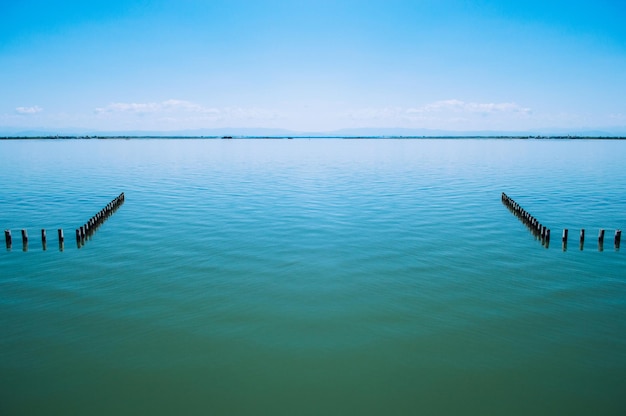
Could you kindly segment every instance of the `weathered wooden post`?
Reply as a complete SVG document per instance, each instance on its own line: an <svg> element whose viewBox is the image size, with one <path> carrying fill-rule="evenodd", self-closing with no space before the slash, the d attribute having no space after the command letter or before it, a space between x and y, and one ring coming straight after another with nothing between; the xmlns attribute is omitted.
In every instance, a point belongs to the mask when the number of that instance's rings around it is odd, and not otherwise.
<svg viewBox="0 0 626 416"><path fill-rule="evenodd" d="M580 232L580 244L579 242L580 250L582 251L584 246L585 234L585 229L581 229Z"/></svg>
<svg viewBox="0 0 626 416"><path fill-rule="evenodd" d="M7 249L11 249L12 245L12 239L11 230L5 230L5 237L6 245Z"/></svg>
<svg viewBox="0 0 626 416"><path fill-rule="evenodd" d="M42 242L42 247L45 252L47 249L47 241L46 230L44 229L41 230Z"/></svg>
<svg viewBox="0 0 626 416"><path fill-rule="evenodd" d="M21 231L23 247L23 251L27 251L28 249L28 234L26 229L22 229Z"/></svg>
<svg viewBox="0 0 626 416"><path fill-rule="evenodd" d="M76 229L76 240L77 248L80 249L84 243L84 235L82 232L81 228Z"/></svg>
<svg viewBox="0 0 626 416"><path fill-rule="evenodd" d="M621 238L621 230L616 230L614 240L615 248L618 249L620 248Z"/></svg>
<svg viewBox="0 0 626 416"><path fill-rule="evenodd" d="M604 229L600 229L598 237L598 249L599 251L603 251L603 247L605 231Z"/></svg>
<svg viewBox="0 0 626 416"><path fill-rule="evenodd" d="M562 238L562 245L563 251L565 251L567 250L568 236L568 229L564 229L563 231Z"/></svg>
<svg viewBox="0 0 626 416"><path fill-rule="evenodd" d="M59 251L63 251L64 249L64 236L62 228L57 230L59 246Z"/></svg>

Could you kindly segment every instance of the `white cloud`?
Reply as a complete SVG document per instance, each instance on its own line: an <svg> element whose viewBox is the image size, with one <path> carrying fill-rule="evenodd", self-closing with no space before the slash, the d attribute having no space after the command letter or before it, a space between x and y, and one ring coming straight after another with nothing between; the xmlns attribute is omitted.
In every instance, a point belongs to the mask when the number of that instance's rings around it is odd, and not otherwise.
<svg viewBox="0 0 626 416"><path fill-rule="evenodd" d="M491 114L508 115L528 115L532 113L531 109L519 105L515 103L486 103L466 102L455 99L438 101L418 107L406 108L399 107L385 108L372 108L355 111L349 115L354 118L362 119L377 118L375 119L393 118L408 118L412 119L433 118L445 117L447 119L450 117L467 117L478 114L487 115Z"/></svg>
<svg viewBox="0 0 626 416"><path fill-rule="evenodd" d="M138 103L126 103L122 102L112 103L106 106L95 109L96 114L104 114L125 113L138 114L173 113L177 112L188 113L213 114L219 113L219 110L212 108L208 108L188 101L171 99L160 102Z"/></svg>
<svg viewBox="0 0 626 416"><path fill-rule="evenodd" d="M166 117L170 119L184 120L190 117L194 118L215 119L275 119L280 117L277 112L264 109L254 108L231 107L219 108L207 107L188 101L171 99L160 102L136 103L126 103L122 102L112 103L104 107L96 108L95 113L99 115L130 114L129 115L151 115Z"/></svg>
<svg viewBox="0 0 626 416"><path fill-rule="evenodd" d="M39 113L43 111L43 108L42 108L38 106L33 106L31 107L18 107L14 110L19 114L27 115Z"/></svg>
<svg viewBox="0 0 626 416"><path fill-rule="evenodd" d="M477 113L489 114L494 113L529 114L532 112L531 109L520 106L515 103L486 103L466 102L455 99L451 99L434 102L421 107L406 109L407 114L418 114L438 112Z"/></svg>
<svg viewBox="0 0 626 416"><path fill-rule="evenodd" d="M395 107L362 109L350 112L347 117L352 120L354 125L367 124L371 126L384 127L392 126L401 127L418 127L438 129L458 128L463 129L470 128L474 129L519 128L525 127L533 116L530 108L524 107L512 102L494 103L467 102L455 99L432 102L418 107Z"/></svg>
<svg viewBox="0 0 626 416"><path fill-rule="evenodd" d="M228 107L221 108L207 107L190 101L173 99L159 102L115 102L103 107L96 108L94 112L97 118L108 123L115 123L124 127L145 128L155 128L174 129L213 127L229 127L233 125L249 126L253 127L264 126L268 123L272 124L283 117L280 113L266 109L256 108Z"/></svg>

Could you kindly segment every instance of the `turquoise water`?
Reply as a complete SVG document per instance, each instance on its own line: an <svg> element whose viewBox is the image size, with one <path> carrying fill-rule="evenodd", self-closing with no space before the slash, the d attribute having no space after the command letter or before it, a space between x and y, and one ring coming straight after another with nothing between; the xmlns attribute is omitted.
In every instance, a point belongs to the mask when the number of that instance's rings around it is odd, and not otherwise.
<svg viewBox="0 0 626 416"><path fill-rule="evenodd" d="M13 230L12 250L0 249L0 414L312 414L405 415L422 414L572 414L623 415L626 411L626 248L614 249L613 230L626 228L626 141L444 140L137 140L0 141L0 228ZM546 249L500 201L504 191L552 230L552 241ZM79 250L75 242L74 230L123 191L127 200ZM570 228L569 248L563 252L560 237L563 228ZM55 229L65 229L65 248L59 252ZM578 250L578 229L588 230L584 250ZM22 251L20 230L29 229L28 251ZM39 236L41 228L48 229L48 247L44 252ZM597 246L599 228L607 229L603 251Z"/></svg>

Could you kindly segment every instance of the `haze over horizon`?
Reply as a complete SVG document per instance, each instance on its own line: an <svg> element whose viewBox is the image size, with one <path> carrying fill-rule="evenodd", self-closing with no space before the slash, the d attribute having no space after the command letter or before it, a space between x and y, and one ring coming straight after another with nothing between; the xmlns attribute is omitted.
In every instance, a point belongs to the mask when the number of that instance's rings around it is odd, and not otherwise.
<svg viewBox="0 0 626 416"><path fill-rule="evenodd" d="M0 65L3 74L0 86L0 135L24 131L127 132L155 131L280 130L299 132L331 132L346 129L471 132L525 132L554 133L601 132L613 135L626 135L626 24L626 3L619 1L473 1L308 1L94 1L87 3L71 0L56 3L27 0L0 4Z"/></svg>

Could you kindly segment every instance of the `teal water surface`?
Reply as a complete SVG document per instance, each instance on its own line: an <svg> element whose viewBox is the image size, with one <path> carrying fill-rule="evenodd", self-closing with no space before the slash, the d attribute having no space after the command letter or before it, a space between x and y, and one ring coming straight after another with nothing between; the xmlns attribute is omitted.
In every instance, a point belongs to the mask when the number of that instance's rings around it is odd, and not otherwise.
<svg viewBox="0 0 626 416"><path fill-rule="evenodd" d="M288 415L539 414L621 415L626 413L626 251L613 246L614 229L624 228L626 208L626 141L472 139L358 140L325 139L265 140L135 139L129 140L0 141L0 228L13 230L13 248L0 250L0 414L255 414ZM553 231L549 248L544 247L500 201L504 191ZM127 200L80 249L75 245L74 230L123 191ZM559 236L563 228L570 228L569 248L563 252ZM27 251L23 251L19 231L25 227L31 236ZM55 229L65 229L66 246L59 252ZM587 239L581 252L577 239L579 228L587 228ZM42 227L48 229L48 246L45 252L38 237ZM607 229L603 251L597 248L598 229Z"/></svg>

